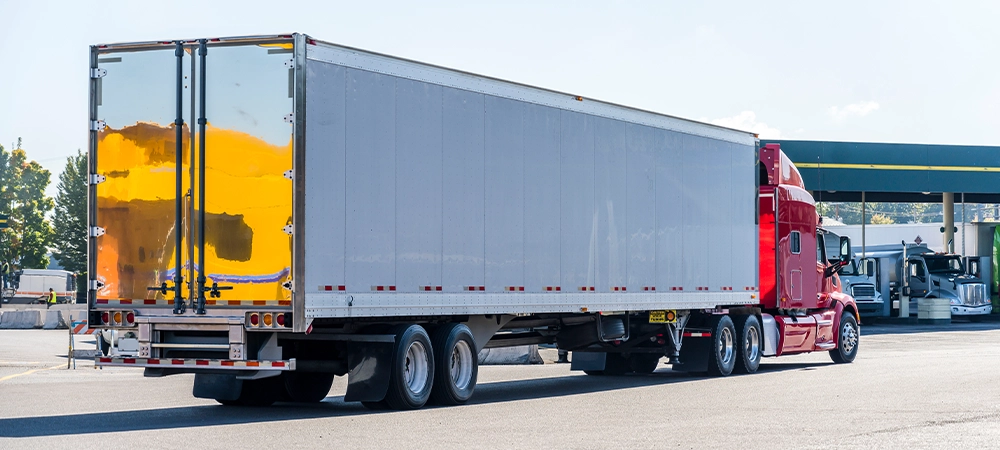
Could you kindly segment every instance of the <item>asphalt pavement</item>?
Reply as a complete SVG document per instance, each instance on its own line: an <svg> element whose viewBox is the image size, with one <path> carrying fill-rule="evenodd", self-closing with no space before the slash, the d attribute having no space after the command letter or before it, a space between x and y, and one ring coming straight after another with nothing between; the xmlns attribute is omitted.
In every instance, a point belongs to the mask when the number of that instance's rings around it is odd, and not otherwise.
<svg viewBox="0 0 1000 450"><path fill-rule="evenodd" d="M80 361L76 370L66 370L67 331L0 330L0 448L239 448L262 447L305 448L730 448L992 448L1000 441L1000 323L939 326L865 326L859 356L853 365L833 365L826 352L764 360L759 374L710 379L673 372L664 364L652 376L592 377L570 371L568 365L502 366L481 367L478 389L471 404L459 407L428 407L414 412L370 411L358 404L342 402L346 381L339 377L324 403L309 405L280 403L268 408L234 408L191 397L192 375L143 379L141 370L122 368L94 369L92 362Z"/></svg>

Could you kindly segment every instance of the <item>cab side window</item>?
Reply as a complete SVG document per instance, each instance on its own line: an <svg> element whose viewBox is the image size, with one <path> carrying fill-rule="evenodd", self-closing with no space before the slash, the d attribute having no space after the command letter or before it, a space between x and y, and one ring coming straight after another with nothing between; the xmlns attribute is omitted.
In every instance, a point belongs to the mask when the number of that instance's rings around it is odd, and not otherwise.
<svg viewBox="0 0 1000 450"><path fill-rule="evenodd" d="M800 233L797 231L792 231L790 237L790 249L792 254L799 254L801 251L801 246Z"/></svg>

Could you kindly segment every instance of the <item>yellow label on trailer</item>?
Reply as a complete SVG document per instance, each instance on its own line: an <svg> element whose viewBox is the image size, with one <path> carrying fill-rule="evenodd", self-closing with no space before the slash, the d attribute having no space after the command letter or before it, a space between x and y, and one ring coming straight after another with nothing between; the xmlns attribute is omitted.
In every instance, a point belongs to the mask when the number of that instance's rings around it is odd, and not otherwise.
<svg viewBox="0 0 1000 450"><path fill-rule="evenodd" d="M675 311L671 310L663 310L659 311L649 311L649 323L676 323L676 315Z"/></svg>

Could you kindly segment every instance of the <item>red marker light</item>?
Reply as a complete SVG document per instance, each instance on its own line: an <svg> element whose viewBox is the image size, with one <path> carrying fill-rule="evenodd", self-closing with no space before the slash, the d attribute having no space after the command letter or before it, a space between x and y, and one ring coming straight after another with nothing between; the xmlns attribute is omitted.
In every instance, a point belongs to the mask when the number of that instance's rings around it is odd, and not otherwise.
<svg viewBox="0 0 1000 450"><path fill-rule="evenodd" d="M259 325L259 315L256 313L252 313L250 316L250 324L255 327Z"/></svg>
<svg viewBox="0 0 1000 450"><path fill-rule="evenodd" d="M126 315L126 322L128 325L132 325L135 321L135 316L133 312L128 312Z"/></svg>
<svg viewBox="0 0 1000 450"><path fill-rule="evenodd" d="M101 316L102 324L108 324L110 320L110 317L109 312L103 312Z"/></svg>
<svg viewBox="0 0 1000 450"><path fill-rule="evenodd" d="M277 315L276 316L276 322L278 326L283 327L285 326L285 314L279 314Z"/></svg>

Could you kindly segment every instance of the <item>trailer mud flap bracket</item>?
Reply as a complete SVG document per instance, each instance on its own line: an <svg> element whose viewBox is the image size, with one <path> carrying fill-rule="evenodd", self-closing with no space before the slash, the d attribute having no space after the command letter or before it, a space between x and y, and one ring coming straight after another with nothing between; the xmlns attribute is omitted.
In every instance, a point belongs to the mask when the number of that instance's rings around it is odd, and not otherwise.
<svg viewBox="0 0 1000 450"><path fill-rule="evenodd" d="M395 340L388 342L352 342L349 348L348 359L348 385L344 401L357 401L376 402L384 399L388 390Z"/></svg>

